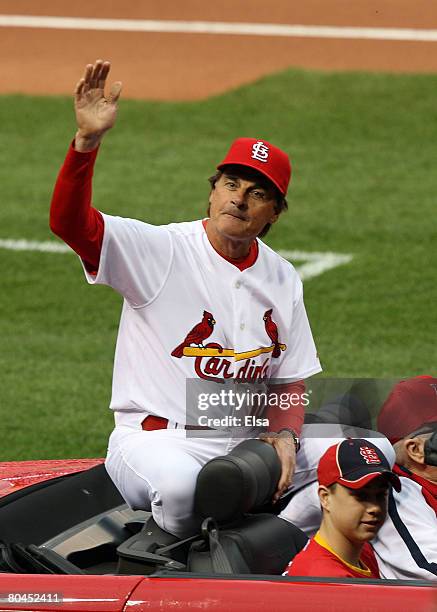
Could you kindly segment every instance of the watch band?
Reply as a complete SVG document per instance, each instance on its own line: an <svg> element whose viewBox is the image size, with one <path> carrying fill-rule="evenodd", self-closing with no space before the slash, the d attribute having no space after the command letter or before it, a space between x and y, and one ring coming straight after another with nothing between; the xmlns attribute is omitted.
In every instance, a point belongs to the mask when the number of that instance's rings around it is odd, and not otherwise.
<svg viewBox="0 0 437 612"><path fill-rule="evenodd" d="M279 434L283 433L281 432L286 432L292 436L294 444L296 453L299 451L300 447L300 439L299 437L293 429L289 428L284 428L279 431Z"/></svg>

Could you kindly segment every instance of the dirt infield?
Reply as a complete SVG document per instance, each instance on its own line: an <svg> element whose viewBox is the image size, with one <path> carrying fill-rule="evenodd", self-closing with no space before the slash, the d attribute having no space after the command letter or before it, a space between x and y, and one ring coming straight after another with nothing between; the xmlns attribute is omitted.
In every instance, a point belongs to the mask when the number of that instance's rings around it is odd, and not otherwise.
<svg viewBox="0 0 437 612"><path fill-rule="evenodd" d="M99 57L111 60L113 65L112 77L124 81L124 97L175 100L200 99L252 81L266 74L292 66L319 69L409 72L437 72L437 42L415 42L256 36L92 31L37 28L0 27L0 93L69 94L84 64ZM35 0L1 0L0 14L64 16L123 19L160 19L367 27L437 29L437 4L424 0L341 0L277 0L268 4L265 0L224 0L216 5L193 0L167 2L131 0L126 6L119 0L78 0L70 8L67 3L44 0L35 7Z"/></svg>

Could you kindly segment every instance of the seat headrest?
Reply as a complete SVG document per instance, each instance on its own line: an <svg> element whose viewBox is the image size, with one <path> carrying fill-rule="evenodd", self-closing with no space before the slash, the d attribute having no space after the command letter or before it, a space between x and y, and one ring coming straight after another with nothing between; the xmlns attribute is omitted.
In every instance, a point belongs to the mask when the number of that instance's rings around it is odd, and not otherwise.
<svg viewBox="0 0 437 612"><path fill-rule="evenodd" d="M243 514L270 501L276 489L281 472L281 465L276 450L268 443L256 439L244 440L227 455L216 457L203 466L198 476L195 495L195 512L203 517L213 517L218 523L225 523L238 519Z"/></svg>

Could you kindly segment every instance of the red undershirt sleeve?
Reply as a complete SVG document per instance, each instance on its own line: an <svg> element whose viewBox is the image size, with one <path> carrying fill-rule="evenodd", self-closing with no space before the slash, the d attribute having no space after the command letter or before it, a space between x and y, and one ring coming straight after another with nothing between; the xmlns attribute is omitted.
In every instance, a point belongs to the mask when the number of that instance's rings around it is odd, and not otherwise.
<svg viewBox="0 0 437 612"><path fill-rule="evenodd" d="M278 384L273 384L269 386L269 405L267 411L267 417L269 420L269 430L273 432L278 432L282 429L291 429L300 437L302 427L304 420L304 400L303 395L305 391L305 384L303 379L292 383Z"/></svg>
<svg viewBox="0 0 437 612"><path fill-rule="evenodd" d="M51 203L50 214L50 229L73 249L82 259L89 273L96 273L99 266L104 230L104 223L102 214L91 206L92 186L92 177L98 148L90 152L82 153L74 150L74 141L69 149L56 181Z"/></svg>

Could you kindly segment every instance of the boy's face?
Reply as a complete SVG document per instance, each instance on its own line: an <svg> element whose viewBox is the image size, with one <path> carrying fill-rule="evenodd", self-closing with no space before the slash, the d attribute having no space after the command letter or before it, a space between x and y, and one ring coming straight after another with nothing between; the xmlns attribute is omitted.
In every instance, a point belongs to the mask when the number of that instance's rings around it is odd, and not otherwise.
<svg viewBox="0 0 437 612"><path fill-rule="evenodd" d="M331 526L352 542L363 543L374 538L385 520L387 511L389 483L382 477L377 477L365 486L359 489L350 489L338 483L333 487L319 487L319 494L325 518L330 522Z"/></svg>

